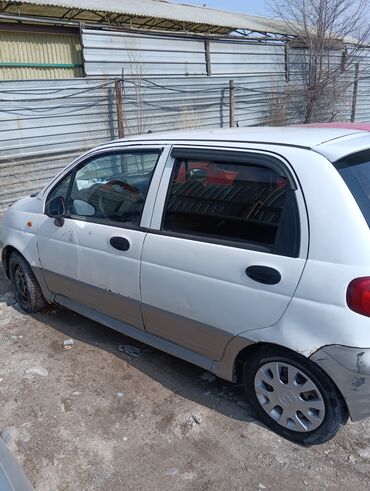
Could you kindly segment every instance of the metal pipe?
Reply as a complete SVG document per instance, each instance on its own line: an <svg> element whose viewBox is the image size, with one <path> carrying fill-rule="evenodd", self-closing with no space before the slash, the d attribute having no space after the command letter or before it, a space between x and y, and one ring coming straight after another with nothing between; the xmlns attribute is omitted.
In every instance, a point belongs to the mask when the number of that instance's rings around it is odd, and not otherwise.
<svg viewBox="0 0 370 491"><path fill-rule="evenodd" d="M83 64L65 63L43 63L21 62L0 62L0 67L12 67L16 68L18 67L41 68L79 68L83 67Z"/></svg>

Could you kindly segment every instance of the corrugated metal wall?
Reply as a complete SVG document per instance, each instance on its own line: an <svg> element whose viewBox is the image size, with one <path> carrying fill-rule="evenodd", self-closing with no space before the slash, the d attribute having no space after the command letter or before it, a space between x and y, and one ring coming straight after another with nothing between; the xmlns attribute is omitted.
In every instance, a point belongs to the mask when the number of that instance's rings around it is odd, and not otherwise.
<svg viewBox="0 0 370 491"><path fill-rule="evenodd" d="M0 26L0 41L1 45L0 56L0 80L45 79L58 79L82 77L83 75L82 53L79 35L69 34L54 34L29 32L7 31L1 30L1 23Z"/></svg>
<svg viewBox="0 0 370 491"><path fill-rule="evenodd" d="M149 77L207 75L203 40L199 39L175 37L166 37L155 35L150 35L123 33L108 31L83 30L83 50L86 75L91 76L110 76L121 77L123 72L127 76L145 75Z"/></svg>
<svg viewBox="0 0 370 491"><path fill-rule="evenodd" d="M358 86L358 100L356 114L356 122L370 122L370 76L365 74L360 78Z"/></svg>
<svg viewBox="0 0 370 491"><path fill-rule="evenodd" d="M0 82L0 210L20 196L40 189L56 172L84 150L117 137L116 107L113 77L121 77L124 72L124 107L126 134L132 134L193 127L229 127L229 79L235 81L235 120L239 126L270 124L288 124L302 121L302 106L300 98L294 89L294 78L298 76L297 61L291 60L290 67L291 83L286 82L286 55L283 45L233 40L209 40L209 57L211 64L207 63L204 39L167 37L85 30L83 34L84 57L87 74L100 79L85 78L66 80L56 80ZM364 73L359 81L357 121L370 121L370 104L369 100L370 78L364 78ZM343 108L343 118L349 119L354 85L349 80L347 105Z"/></svg>

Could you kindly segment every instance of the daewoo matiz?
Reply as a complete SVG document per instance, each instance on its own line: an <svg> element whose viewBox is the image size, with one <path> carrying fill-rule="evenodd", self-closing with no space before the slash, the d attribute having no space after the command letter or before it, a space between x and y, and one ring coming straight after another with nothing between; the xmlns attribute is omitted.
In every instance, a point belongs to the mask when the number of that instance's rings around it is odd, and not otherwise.
<svg viewBox="0 0 370 491"><path fill-rule="evenodd" d="M8 209L2 221L3 263L21 308L31 314L54 302L157 348L194 363L229 381L242 380L248 399L261 421L280 435L304 445L326 442L350 416L354 421L370 416L370 133L324 128L246 128L231 130L179 132L141 136L103 145L79 157L36 196L23 198Z"/></svg>

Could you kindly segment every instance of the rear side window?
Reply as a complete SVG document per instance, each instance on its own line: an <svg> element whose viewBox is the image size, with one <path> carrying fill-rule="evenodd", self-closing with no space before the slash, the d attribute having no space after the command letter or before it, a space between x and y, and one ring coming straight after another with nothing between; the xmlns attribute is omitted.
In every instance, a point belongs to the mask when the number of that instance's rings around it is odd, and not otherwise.
<svg viewBox="0 0 370 491"><path fill-rule="evenodd" d="M370 228L370 150L359 152L346 157L334 163L334 165L349 188L365 218L368 225Z"/></svg>
<svg viewBox="0 0 370 491"><path fill-rule="evenodd" d="M174 169L162 225L163 231L201 239L213 239L243 247L290 256L297 256L299 251L299 223L297 206L294 193L286 176L267 166L229 161L218 161L203 159L177 159Z"/></svg>

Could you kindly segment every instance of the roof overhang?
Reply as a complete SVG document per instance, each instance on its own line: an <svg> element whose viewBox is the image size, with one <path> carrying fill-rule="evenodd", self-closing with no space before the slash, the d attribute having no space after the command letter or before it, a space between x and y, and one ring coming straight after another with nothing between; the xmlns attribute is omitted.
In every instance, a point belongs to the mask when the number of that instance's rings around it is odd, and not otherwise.
<svg viewBox="0 0 370 491"><path fill-rule="evenodd" d="M220 34L227 34L239 30L249 31L250 33L269 34L283 36L295 36L294 29L290 29L284 21L203 7L172 3L165 0L106 0L46 0L24 0L20 1L1 1L0 6L0 14L6 15L62 19L66 21L106 24L116 26L185 32Z"/></svg>

